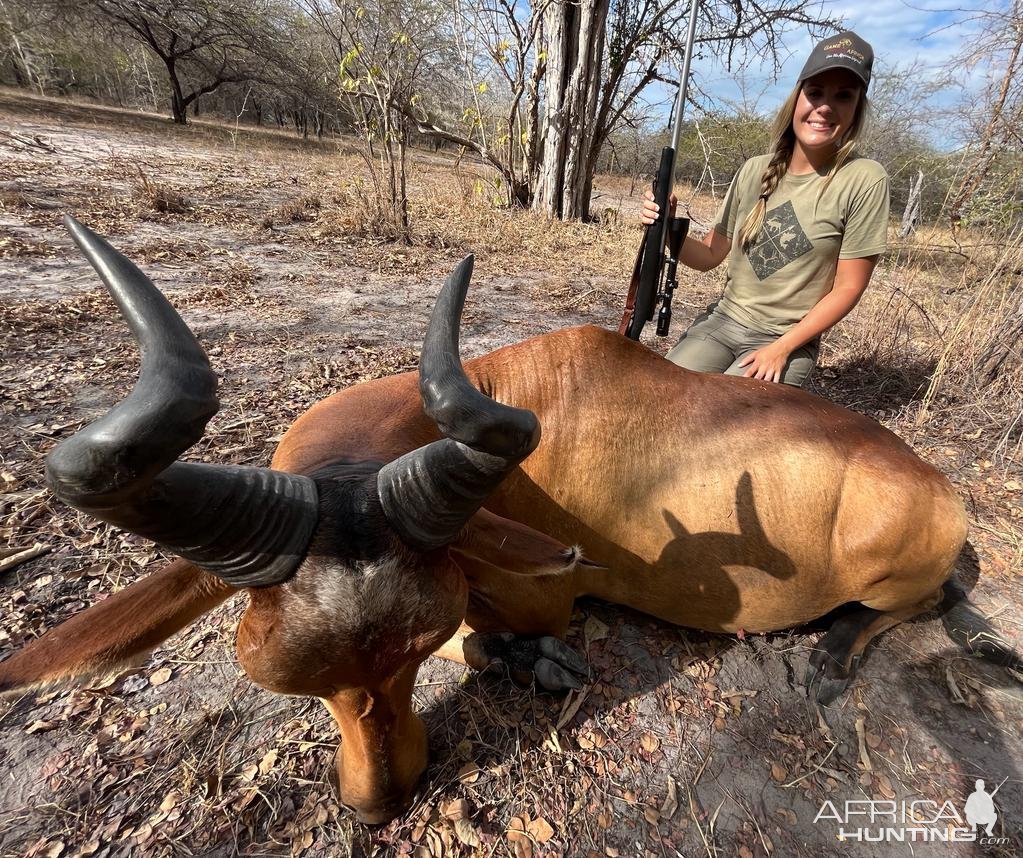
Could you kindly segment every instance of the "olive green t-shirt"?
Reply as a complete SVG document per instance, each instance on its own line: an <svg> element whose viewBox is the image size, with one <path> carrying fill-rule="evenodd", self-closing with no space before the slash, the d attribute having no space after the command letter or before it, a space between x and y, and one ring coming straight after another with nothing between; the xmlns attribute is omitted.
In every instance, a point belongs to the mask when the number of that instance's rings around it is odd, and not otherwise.
<svg viewBox="0 0 1023 858"><path fill-rule="evenodd" d="M760 332L782 334L794 325L832 288L838 259L860 258L884 252L889 213L889 181L883 166L872 160L853 157L840 168L825 191L820 194L827 175L814 172L806 175L785 175L768 201L764 225L749 252L743 250L737 232L759 198L762 173L772 156L766 155L748 160L734 177L713 228L733 241L728 257L725 291L717 307L733 320Z"/></svg>

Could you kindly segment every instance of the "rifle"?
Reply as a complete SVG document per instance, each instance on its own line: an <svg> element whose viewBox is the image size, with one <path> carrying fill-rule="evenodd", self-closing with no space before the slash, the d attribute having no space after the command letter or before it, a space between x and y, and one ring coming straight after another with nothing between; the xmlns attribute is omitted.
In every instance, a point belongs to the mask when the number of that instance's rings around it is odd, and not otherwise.
<svg viewBox="0 0 1023 858"><path fill-rule="evenodd" d="M670 327L672 294L677 286L676 271L680 253L689 227L689 218L668 218L669 202L675 167L675 159L680 137L700 0L692 0L684 61L677 97L671 145L662 149L660 164L653 187L654 196L659 208L655 222L646 228L634 269L624 312L619 331L634 340L639 340L644 324L653 319L655 307L660 304L656 330L657 336L666 336ZM662 286L662 271L666 275ZM665 247L670 253L665 257Z"/></svg>

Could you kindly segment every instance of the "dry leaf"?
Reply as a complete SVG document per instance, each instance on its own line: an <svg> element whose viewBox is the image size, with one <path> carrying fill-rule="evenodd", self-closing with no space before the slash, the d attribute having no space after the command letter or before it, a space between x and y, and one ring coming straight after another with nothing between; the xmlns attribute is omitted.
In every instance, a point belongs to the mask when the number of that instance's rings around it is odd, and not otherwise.
<svg viewBox="0 0 1023 858"><path fill-rule="evenodd" d="M278 751L275 749L268 752L261 761L258 766L258 771L265 776L274 766L278 757Z"/></svg>
<svg viewBox="0 0 1023 858"><path fill-rule="evenodd" d="M533 858L533 843L526 832L526 820L530 818L527 813L526 817L512 816L505 833L512 854L519 858Z"/></svg>
<svg viewBox="0 0 1023 858"><path fill-rule="evenodd" d="M896 793L890 780L887 775L881 774L877 776L876 781L877 790L887 799L890 800L895 798Z"/></svg>
<svg viewBox="0 0 1023 858"><path fill-rule="evenodd" d="M593 642L608 638L609 627L594 616L589 616L585 622L583 631L584 635L584 644L587 649Z"/></svg>
<svg viewBox="0 0 1023 858"><path fill-rule="evenodd" d="M862 716L855 719L855 731L857 736L859 756L859 765L862 770L867 771L873 771L873 766L866 747L865 732L865 718Z"/></svg>
<svg viewBox="0 0 1023 858"><path fill-rule="evenodd" d="M464 764L459 770L458 775L458 779L463 783L475 783L480 777L481 771L476 763L469 762Z"/></svg>
<svg viewBox="0 0 1023 858"><path fill-rule="evenodd" d="M166 667L158 670L151 674L149 678L150 685L155 686L159 686L166 683L172 677L172 668Z"/></svg>
<svg viewBox="0 0 1023 858"><path fill-rule="evenodd" d="M577 692L570 691L566 697L560 714L555 727L556 730L560 730L566 726L577 713L583 701L590 691L587 687Z"/></svg>
<svg viewBox="0 0 1023 858"><path fill-rule="evenodd" d="M513 816L510 821L506 831L506 835L509 842L516 842L529 839L526 833L526 823L524 819L518 816Z"/></svg>
<svg viewBox="0 0 1023 858"><path fill-rule="evenodd" d="M779 808L775 810L775 814L780 817L786 822L791 825L795 825L798 821L798 817L792 810L785 808Z"/></svg>
<svg viewBox="0 0 1023 858"><path fill-rule="evenodd" d="M462 818L455 821L454 828L456 836L460 842L472 849L476 849L480 847L481 841L472 824L468 819Z"/></svg>
<svg viewBox="0 0 1023 858"><path fill-rule="evenodd" d="M677 811L678 807L677 792L677 787L673 778L669 776L667 779L667 795L660 809L661 816L666 820L670 821Z"/></svg>
<svg viewBox="0 0 1023 858"><path fill-rule="evenodd" d="M24 731L29 734L47 732L58 726L57 722L42 720L36 720L29 725Z"/></svg>
<svg viewBox="0 0 1023 858"><path fill-rule="evenodd" d="M175 789L167 793L158 809L164 813L168 813L176 807L181 795L180 791Z"/></svg>
<svg viewBox="0 0 1023 858"><path fill-rule="evenodd" d="M463 798L459 798L448 801L443 801L439 804L438 808L442 817L449 820L454 821L468 818L469 814L469 809L468 802Z"/></svg>
<svg viewBox="0 0 1023 858"><path fill-rule="evenodd" d="M543 844L550 840L554 833L553 827L542 817L540 817L531 821L527 824L526 829L536 842Z"/></svg>
<svg viewBox="0 0 1023 858"><path fill-rule="evenodd" d="M658 750L660 746L660 742L658 738L651 733L647 732L642 735L640 739L640 743L643 749L649 753L652 753Z"/></svg>

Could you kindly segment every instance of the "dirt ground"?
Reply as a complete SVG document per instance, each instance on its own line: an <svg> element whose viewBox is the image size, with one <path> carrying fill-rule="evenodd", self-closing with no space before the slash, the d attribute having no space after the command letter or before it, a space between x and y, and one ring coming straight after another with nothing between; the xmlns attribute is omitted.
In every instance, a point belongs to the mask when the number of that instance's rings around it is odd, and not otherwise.
<svg viewBox="0 0 1023 858"><path fill-rule="evenodd" d="M831 708L818 712L799 683L816 630L739 639L679 629L614 606L580 603L569 639L594 668L594 682L566 698L517 687L501 676L466 674L454 664L431 658L420 672L415 696L430 733L431 761L415 804L405 816L384 828L366 828L335 799L328 781L337 734L317 701L271 695L249 682L233 658L233 636L245 597L237 597L178 635L137 669L94 688L38 693L0 703L0 856L269 855L378 855L837 856L1023 855L1023 696L1012 674L962 653L933 614L895 628L870 650L852 690ZM204 461L266 464L281 433L307 406L343 386L414 367L428 313L442 279L466 252L476 251L476 270L463 325L464 356L571 324L616 326L629 257L640 236L620 181L601 182L602 224L548 227L488 205L486 177L469 166L423 153L417 161L413 215L423 240L408 247L374 238L358 209L368 192L360 160L347 147L202 125L176 129L162 119L0 93L0 391L0 538L9 551L42 544L48 553L0 573L0 657L163 562L151 546L60 506L42 487L42 461L53 445L118 401L136 377L137 353L110 300L59 224L64 213L75 214L144 268L195 330L221 379L222 409L191 456ZM899 431L950 477L968 500L973 529L957 573L997 632L1020 646L1020 529L1019 473L989 460L965 430L912 428L906 418L920 380L843 359L843 345L863 322L854 317L835 333L812 388ZM962 809L977 777L997 792L999 845L841 842L838 821L818 817L824 802L928 800ZM716 274L689 282L676 301L676 332L721 288Z"/></svg>

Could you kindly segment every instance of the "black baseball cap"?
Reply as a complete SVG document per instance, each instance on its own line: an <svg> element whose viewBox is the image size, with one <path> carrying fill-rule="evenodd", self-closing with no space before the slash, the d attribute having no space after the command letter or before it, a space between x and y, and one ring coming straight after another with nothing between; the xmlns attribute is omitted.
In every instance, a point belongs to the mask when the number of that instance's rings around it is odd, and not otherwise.
<svg viewBox="0 0 1023 858"><path fill-rule="evenodd" d="M844 31L834 36L824 39L815 46L801 72L798 79L799 83L823 71L835 68L844 68L854 73L863 83L865 90L869 85L874 55L871 45L852 31Z"/></svg>

